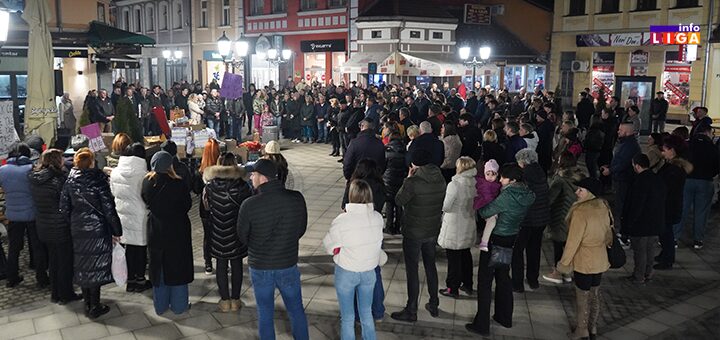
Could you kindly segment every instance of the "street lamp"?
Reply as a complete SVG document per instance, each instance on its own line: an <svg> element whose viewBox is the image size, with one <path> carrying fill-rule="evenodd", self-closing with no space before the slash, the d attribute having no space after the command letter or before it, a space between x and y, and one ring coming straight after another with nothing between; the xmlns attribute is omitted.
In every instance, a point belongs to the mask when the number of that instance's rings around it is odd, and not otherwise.
<svg viewBox="0 0 720 340"><path fill-rule="evenodd" d="M218 51L227 69L228 65L232 66L232 71L234 72L235 67L242 67L244 60L248 53L249 49L249 45L247 41L245 41L242 34L234 43L234 52L233 49L233 42L227 37L224 31L222 35L217 41L218 47Z"/></svg>
<svg viewBox="0 0 720 340"><path fill-rule="evenodd" d="M177 71L178 66L182 65L183 52L176 48L175 52L170 50L171 49L166 49L162 51L162 55L165 60L165 79L168 86L172 81L174 81ZM172 75L169 79L169 74L168 69L172 69Z"/></svg>
<svg viewBox="0 0 720 340"><path fill-rule="evenodd" d="M463 59L463 63L467 66L472 66L472 73L473 85L476 80L476 68L485 65L489 59L492 51L490 47L486 46L482 46L479 50L479 54L480 60L478 60L476 56L472 56L472 60L469 60L471 52L471 48L466 46L467 47L462 47L458 50L460 58Z"/></svg>
<svg viewBox="0 0 720 340"><path fill-rule="evenodd" d="M276 65L282 64L288 62L292 56L292 51L288 49L283 49L279 54L277 49L274 48L267 51L267 56L266 60Z"/></svg>
<svg viewBox="0 0 720 340"><path fill-rule="evenodd" d="M6 11L2 10L0 10L0 42L4 43L7 39L9 31L10 17L10 13Z"/></svg>

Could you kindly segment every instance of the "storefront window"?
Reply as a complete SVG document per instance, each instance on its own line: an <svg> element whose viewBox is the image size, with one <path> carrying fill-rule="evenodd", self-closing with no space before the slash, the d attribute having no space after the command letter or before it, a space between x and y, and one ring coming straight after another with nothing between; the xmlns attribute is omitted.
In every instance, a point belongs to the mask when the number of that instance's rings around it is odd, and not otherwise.
<svg viewBox="0 0 720 340"><path fill-rule="evenodd" d="M671 107L679 108L683 108L687 106L689 102L690 86L690 78L692 67L689 62L679 60L678 51L666 51L665 58L665 63L662 81L662 88Z"/></svg>
<svg viewBox="0 0 720 340"><path fill-rule="evenodd" d="M0 99L7 99L11 98L11 90L10 75L0 75Z"/></svg>
<svg viewBox="0 0 720 340"><path fill-rule="evenodd" d="M17 94L18 98L23 98L27 97L27 75L18 75L16 76L17 86Z"/></svg>
<svg viewBox="0 0 720 340"><path fill-rule="evenodd" d="M279 84L279 70L277 66L272 64L263 57L258 57L258 54L253 54L252 57L251 79L251 83L254 83L259 89L266 85L272 80L275 84Z"/></svg>
<svg viewBox="0 0 720 340"><path fill-rule="evenodd" d="M528 65L528 72L526 86L526 90L532 90L535 86L539 86L542 90L545 88L544 78L545 74L545 69L546 69L544 65Z"/></svg>
<svg viewBox="0 0 720 340"><path fill-rule="evenodd" d="M615 78L614 70L615 56L615 52L593 52L592 82L591 87L593 97L597 97L598 93L602 90L606 98L608 98L613 95Z"/></svg>
<svg viewBox="0 0 720 340"><path fill-rule="evenodd" d="M304 68L304 75L306 80L312 82L316 81L321 83L325 83L326 71L326 53L322 52L323 53L305 53Z"/></svg>
<svg viewBox="0 0 720 340"><path fill-rule="evenodd" d="M332 52L332 66L333 70L332 74L332 78L335 84L339 85L344 78L341 68L344 64L346 60L345 52Z"/></svg>
<svg viewBox="0 0 720 340"><path fill-rule="evenodd" d="M517 65L509 65L505 67L504 76L505 87L508 91L512 92L516 92L520 90L524 83L524 67Z"/></svg>

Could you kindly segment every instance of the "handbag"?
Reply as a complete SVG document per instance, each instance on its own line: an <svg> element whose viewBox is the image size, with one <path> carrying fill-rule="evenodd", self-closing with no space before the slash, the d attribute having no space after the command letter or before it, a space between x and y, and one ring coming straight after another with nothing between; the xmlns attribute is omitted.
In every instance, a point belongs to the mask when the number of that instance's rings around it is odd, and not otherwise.
<svg viewBox="0 0 720 340"><path fill-rule="evenodd" d="M615 233L614 229L612 229L613 238L611 246L607 247L607 254L611 269L616 269L621 268L625 265L626 261L626 256L625 252L620 243L616 234Z"/></svg>
<svg viewBox="0 0 720 340"><path fill-rule="evenodd" d="M509 266L511 263L513 252L513 247L505 247L496 245L492 245L490 253L490 259L487 267L494 268L506 266Z"/></svg>

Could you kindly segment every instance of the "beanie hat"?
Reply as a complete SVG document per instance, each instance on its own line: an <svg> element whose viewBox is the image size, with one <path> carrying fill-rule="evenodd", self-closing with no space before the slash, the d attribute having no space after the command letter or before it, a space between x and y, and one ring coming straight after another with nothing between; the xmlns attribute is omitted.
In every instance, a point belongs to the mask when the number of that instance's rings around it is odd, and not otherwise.
<svg viewBox="0 0 720 340"><path fill-rule="evenodd" d="M167 173L173 163L173 157L168 152L164 151L159 151L153 155L151 161L151 165L152 171L155 171L157 173Z"/></svg>
<svg viewBox="0 0 720 340"><path fill-rule="evenodd" d="M173 157L177 155L177 147L176 143L170 140L166 140L168 141L163 142L160 147L162 151L164 151L168 153Z"/></svg>
<svg viewBox="0 0 720 340"><path fill-rule="evenodd" d="M280 154L280 144L276 141L270 141L265 145L264 152L267 154Z"/></svg>
<svg viewBox="0 0 720 340"><path fill-rule="evenodd" d="M597 197L602 193L602 185L599 180L590 177L586 177L576 182L575 183L576 186L581 187L587 190Z"/></svg>
<svg viewBox="0 0 720 340"><path fill-rule="evenodd" d="M431 155L429 151L422 149L416 149L411 155L411 163L416 166L424 166L430 163L431 161Z"/></svg>
<svg viewBox="0 0 720 340"><path fill-rule="evenodd" d="M496 160L492 159L491 159L487 161L484 166L484 172L492 171L493 172L498 173L499 169L499 165Z"/></svg>

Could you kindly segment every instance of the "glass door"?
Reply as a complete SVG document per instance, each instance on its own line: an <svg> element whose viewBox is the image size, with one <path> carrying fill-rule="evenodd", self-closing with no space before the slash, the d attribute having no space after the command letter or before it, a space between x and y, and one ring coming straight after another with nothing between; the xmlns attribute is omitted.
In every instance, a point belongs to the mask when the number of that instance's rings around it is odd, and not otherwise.
<svg viewBox="0 0 720 340"><path fill-rule="evenodd" d="M640 76L636 77L628 76L616 76L616 87L617 95L620 99L620 103L624 103L627 99L631 99L640 110L641 134L646 135L650 133L651 122L650 121L650 105L653 98L654 98L656 77L652 77Z"/></svg>

